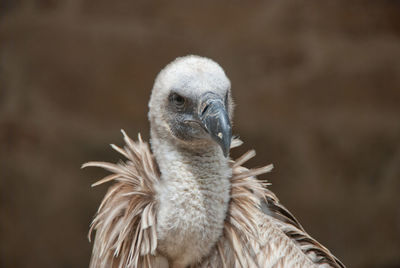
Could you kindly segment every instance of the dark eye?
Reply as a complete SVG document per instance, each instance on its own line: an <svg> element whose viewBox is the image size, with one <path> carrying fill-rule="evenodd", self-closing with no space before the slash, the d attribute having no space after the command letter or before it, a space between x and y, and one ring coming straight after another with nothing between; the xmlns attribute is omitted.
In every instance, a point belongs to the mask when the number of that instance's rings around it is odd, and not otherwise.
<svg viewBox="0 0 400 268"><path fill-rule="evenodd" d="M170 97L170 101L178 108L183 108L185 104L185 98L180 95L176 93L173 93Z"/></svg>

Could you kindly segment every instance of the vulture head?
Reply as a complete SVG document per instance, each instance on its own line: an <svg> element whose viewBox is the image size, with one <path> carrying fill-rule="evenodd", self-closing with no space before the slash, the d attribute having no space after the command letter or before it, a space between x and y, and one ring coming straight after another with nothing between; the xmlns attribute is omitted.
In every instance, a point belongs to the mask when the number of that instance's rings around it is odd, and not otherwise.
<svg viewBox="0 0 400 268"><path fill-rule="evenodd" d="M222 68L215 62L207 58L196 56L185 56L177 59L169 64L160 72L155 81L149 105L149 118L151 126L152 139L157 138L165 141L167 140L173 143L174 145L187 150L194 150L197 148L207 148L213 143L221 148L223 154L226 158L229 153L232 135L231 128L231 122L233 111L233 104L230 89L230 82Z"/></svg>

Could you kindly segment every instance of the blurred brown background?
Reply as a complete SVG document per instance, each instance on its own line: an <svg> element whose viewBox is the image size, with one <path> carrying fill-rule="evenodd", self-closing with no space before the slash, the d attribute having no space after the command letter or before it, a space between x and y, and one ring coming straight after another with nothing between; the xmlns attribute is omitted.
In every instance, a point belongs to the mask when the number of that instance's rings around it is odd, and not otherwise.
<svg viewBox="0 0 400 268"><path fill-rule="evenodd" d="M90 160L118 161L119 156L108 147L109 143L122 144L119 128L123 128L134 138L139 131L148 139L147 104L154 79L158 71L177 56L197 54L213 58L223 66L231 80L237 105L234 130L246 143L232 154L236 156L248 149L255 148L259 154L248 166L274 163L275 171L267 176L280 199L300 220L308 232L325 245L349 267L400 267L400 1L393 0L369 1L234 1L160 2L115 0L1 0L0 8L0 267L87 267L92 248L86 237L90 222L106 190L104 186L93 189L89 185L106 173L97 169L80 170L80 164Z"/></svg>

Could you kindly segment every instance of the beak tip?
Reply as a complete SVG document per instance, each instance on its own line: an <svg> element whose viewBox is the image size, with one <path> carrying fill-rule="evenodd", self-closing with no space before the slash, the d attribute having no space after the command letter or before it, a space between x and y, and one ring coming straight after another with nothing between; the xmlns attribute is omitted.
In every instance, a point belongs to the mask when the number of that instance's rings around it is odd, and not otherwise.
<svg viewBox="0 0 400 268"><path fill-rule="evenodd" d="M227 158L229 155L229 150L225 150L223 153L225 158Z"/></svg>
<svg viewBox="0 0 400 268"><path fill-rule="evenodd" d="M230 149L231 137L228 137L228 139L221 139L222 144L221 148L225 157L228 157L229 155Z"/></svg>

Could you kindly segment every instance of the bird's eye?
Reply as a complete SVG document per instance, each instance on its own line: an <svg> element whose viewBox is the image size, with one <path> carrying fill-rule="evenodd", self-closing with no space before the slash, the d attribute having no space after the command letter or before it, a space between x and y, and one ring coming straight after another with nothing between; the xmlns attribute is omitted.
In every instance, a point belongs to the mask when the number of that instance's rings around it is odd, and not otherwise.
<svg viewBox="0 0 400 268"><path fill-rule="evenodd" d="M178 108L183 108L185 104L185 98L178 94L174 93L170 96L170 98L171 102Z"/></svg>

